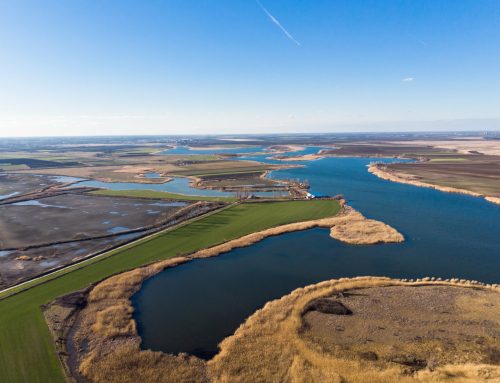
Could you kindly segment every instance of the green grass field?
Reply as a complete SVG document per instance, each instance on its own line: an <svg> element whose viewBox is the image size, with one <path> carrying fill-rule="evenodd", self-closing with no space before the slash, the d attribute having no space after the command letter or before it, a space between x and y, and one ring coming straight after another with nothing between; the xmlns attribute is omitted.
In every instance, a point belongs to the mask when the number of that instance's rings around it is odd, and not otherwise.
<svg viewBox="0 0 500 383"><path fill-rule="evenodd" d="M236 201L236 197L212 197L194 196L179 194L164 192L149 190L115 190L103 189L89 192L89 194L109 196L134 197L141 198L166 199L171 199L189 201L211 201L232 202Z"/></svg>
<svg viewBox="0 0 500 383"><path fill-rule="evenodd" d="M113 252L107 257L92 261L82 267L75 267L75 270L56 277L46 278L40 284L0 301L0 383L19 382L65 382L62 371L50 334L39 307L59 296L85 287L92 283L103 279L111 275L149 263L181 254L186 254L257 231L284 224L326 217L338 213L340 208L338 202L333 200L315 200L311 201L297 201L239 204L173 229Z"/></svg>

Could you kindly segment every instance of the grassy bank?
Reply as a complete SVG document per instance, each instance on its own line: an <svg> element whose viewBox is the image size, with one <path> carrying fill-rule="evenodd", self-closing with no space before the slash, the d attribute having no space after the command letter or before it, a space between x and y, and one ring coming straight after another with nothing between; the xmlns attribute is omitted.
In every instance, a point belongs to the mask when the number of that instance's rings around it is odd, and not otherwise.
<svg viewBox="0 0 500 383"><path fill-rule="evenodd" d="M142 198L165 199L170 199L190 201L211 201L232 202L236 201L236 197L212 197L196 196L179 194L164 192L149 190L113 190L103 189L90 192L89 194L109 196L114 196L129 197Z"/></svg>
<svg viewBox="0 0 500 383"><path fill-rule="evenodd" d="M0 369L2 382L63 382L64 380L59 362L49 333L39 306L52 300L56 297L82 288L113 274L176 255L189 253L227 241L260 230L289 223L322 218L336 214L339 210L339 202L331 200L318 200L316 201L296 201L240 204L208 216L177 229L169 231L116 252L113 256L95 262L13 296L0 301Z"/></svg>

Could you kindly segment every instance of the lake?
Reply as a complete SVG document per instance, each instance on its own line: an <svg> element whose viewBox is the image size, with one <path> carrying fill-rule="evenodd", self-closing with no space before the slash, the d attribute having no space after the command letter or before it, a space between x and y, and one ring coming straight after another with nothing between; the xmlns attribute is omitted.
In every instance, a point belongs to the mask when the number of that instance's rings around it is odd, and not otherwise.
<svg viewBox="0 0 500 383"><path fill-rule="evenodd" d="M315 229L268 238L250 247L237 249L214 258L196 260L165 271L149 279L132 299L143 348L173 353L185 352L209 359L217 352L217 343L232 334L245 319L268 301L282 296L299 287L333 278L367 275L412 278L431 276L447 278L453 277L500 283L500 206L466 195L454 194L382 180L367 172L367 165L374 160L365 158L326 158L318 161L303 162L307 167L273 172L272 177L277 179L288 178L307 179L311 185L311 193L319 195L343 194L351 205L368 217L380 220L393 226L405 236L405 243L367 246L353 246L344 244L330 238L328 229Z"/></svg>

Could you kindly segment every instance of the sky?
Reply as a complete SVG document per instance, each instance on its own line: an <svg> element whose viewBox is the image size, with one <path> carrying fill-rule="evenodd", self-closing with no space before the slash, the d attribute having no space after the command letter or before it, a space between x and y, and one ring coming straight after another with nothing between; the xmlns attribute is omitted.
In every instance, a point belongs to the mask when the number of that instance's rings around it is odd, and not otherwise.
<svg viewBox="0 0 500 383"><path fill-rule="evenodd" d="M181 0L70 0L1 0L0 5L0 136L107 135L138 134L186 134L449 130L500 130L500 0Z"/></svg>

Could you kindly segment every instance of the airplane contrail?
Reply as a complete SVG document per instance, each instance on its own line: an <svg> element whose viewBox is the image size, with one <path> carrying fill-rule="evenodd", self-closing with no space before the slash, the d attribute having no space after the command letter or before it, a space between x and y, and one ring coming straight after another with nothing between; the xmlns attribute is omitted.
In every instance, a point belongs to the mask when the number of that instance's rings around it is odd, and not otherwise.
<svg viewBox="0 0 500 383"><path fill-rule="evenodd" d="M275 25L282 30L283 33L294 43L298 46L301 46L300 42L297 41L282 25L279 21L279 20L274 17L262 4L259 0L256 0L257 3Z"/></svg>

